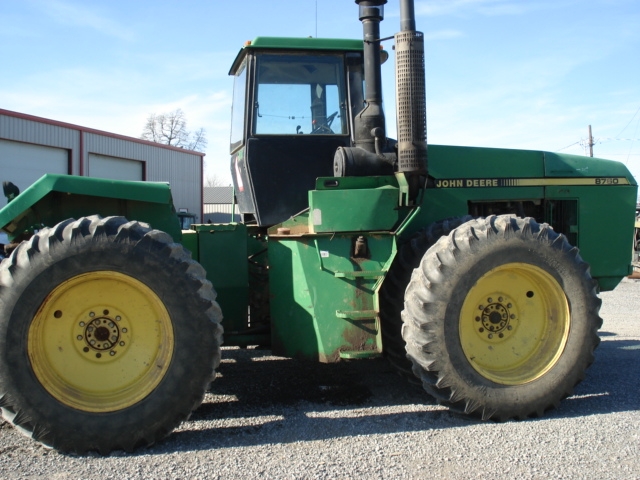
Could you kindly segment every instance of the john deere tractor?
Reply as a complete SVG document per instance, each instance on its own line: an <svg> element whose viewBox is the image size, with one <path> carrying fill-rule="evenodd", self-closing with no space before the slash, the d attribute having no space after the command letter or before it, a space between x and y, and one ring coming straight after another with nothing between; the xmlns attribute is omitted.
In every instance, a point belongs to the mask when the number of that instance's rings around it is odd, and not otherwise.
<svg viewBox="0 0 640 480"><path fill-rule="evenodd" d="M401 30L395 37L398 138L388 137L382 104L380 28L385 0L356 0L364 34L362 40L259 37L242 47L229 71L235 82L230 146L231 168L242 223L194 225L182 232L168 185L46 175L0 210L0 226L16 247L0 265L0 405L5 419L41 443L68 452L131 450L165 437L200 404L220 361L222 341L229 346L268 345L276 355L326 362L386 356L400 374L419 379L427 393L453 410L484 419L503 421L538 416L559 404L584 377L598 342L600 291L610 290L631 271L629 241L633 235L637 184L624 165L611 161L548 152L427 145L423 33L416 31L413 1L400 0Z"/></svg>

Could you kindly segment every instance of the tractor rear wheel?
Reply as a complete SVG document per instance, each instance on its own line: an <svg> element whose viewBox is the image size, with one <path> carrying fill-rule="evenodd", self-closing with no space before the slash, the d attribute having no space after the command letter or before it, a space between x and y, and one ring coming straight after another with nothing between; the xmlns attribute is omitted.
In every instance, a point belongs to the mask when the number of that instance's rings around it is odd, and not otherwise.
<svg viewBox="0 0 640 480"><path fill-rule="evenodd" d="M94 449L104 454L116 449L131 450L153 443L168 434L199 405L219 363L222 328L220 310L203 268L167 234L121 217L94 217L63 221L53 228L45 228L18 246L0 266L0 403L4 418L37 441L62 451L80 453Z"/></svg>
<svg viewBox="0 0 640 480"><path fill-rule="evenodd" d="M426 252L440 237L448 235L455 228L472 219L469 215L462 217L453 217L433 223L411 236L398 250L379 293L381 325L384 355L399 374L412 380L416 379L412 372L412 363L408 360L404 341L401 334L402 324L401 313L404 307L404 295L414 269L418 267L422 258Z"/></svg>
<svg viewBox="0 0 640 480"><path fill-rule="evenodd" d="M500 421L541 415L572 393L574 386L584 378L584 372L593 360L593 352L599 341L597 331L602 322L598 312L601 302L596 293L597 284L590 276L588 266L564 237L545 224L538 224L532 219L503 215L467 222L429 249L413 274L405 296L403 335L414 372L421 380L425 390L441 402L458 411Z"/></svg>

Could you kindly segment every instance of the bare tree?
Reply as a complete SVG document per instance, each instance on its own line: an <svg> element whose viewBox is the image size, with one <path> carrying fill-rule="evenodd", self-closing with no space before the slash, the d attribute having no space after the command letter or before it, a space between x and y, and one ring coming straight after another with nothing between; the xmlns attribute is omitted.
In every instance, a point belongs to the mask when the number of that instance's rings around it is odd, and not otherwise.
<svg viewBox="0 0 640 480"><path fill-rule="evenodd" d="M180 108L176 110L168 113L158 114L150 114L145 125L141 138L150 141L187 149L197 151L203 151L207 144L206 133L203 128L191 133L187 128L187 122L184 113Z"/></svg>
<svg viewBox="0 0 640 480"><path fill-rule="evenodd" d="M204 182L204 187L221 187L226 186L224 181L217 176L216 174L212 174L207 176Z"/></svg>

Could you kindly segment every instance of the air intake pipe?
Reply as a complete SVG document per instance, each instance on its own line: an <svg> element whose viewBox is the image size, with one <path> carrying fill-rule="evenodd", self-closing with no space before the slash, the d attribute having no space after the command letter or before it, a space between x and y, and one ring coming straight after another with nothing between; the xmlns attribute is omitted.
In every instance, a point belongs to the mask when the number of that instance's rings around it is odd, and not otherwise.
<svg viewBox="0 0 640 480"><path fill-rule="evenodd" d="M424 41L422 33L415 31L415 18L413 0L400 0L401 32L395 35L396 65L396 102L398 134L397 155L387 144L382 104L380 48L380 22L383 18L383 6L388 0L355 0L360 8L360 19L363 24L364 44L365 108L355 116L354 147L340 147L334 155L334 176L390 175L396 170L407 175L410 187L410 197L414 198L427 173L426 110L424 59Z"/></svg>
<svg viewBox="0 0 640 480"><path fill-rule="evenodd" d="M359 17L363 26L364 56L365 106L354 118L354 147L339 147L334 156L334 176L343 176L390 175L394 173L394 165L397 159L394 152L387 145L384 114L382 105L381 69L380 46L380 23L383 19L386 0L354 0L359 6Z"/></svg>

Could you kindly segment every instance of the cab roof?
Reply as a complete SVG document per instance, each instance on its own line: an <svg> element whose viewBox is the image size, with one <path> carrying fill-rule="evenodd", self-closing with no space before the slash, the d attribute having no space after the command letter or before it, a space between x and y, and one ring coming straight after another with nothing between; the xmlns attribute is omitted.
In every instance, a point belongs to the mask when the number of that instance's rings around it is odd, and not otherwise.
<svg viewBox="0 0 640 480"><path fill-rule="evenodd" d="M247 53L252 50L305 50L328 51L352 51L363 52L363 40L345 39L334 39L305 37L301 38L289 37L257 37L252 41L247 42L240 50L233 63L228 74L233 76Z"/></svg>

